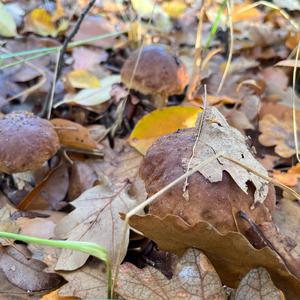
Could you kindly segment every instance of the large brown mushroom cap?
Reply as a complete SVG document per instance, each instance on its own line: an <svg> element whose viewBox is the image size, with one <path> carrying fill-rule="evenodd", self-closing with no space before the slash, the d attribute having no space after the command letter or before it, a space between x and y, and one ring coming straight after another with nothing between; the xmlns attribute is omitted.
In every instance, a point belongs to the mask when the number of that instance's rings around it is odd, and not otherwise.
<svg viewBox="0 0 300 300"><path fill-rule="evenodd" d="M9 173L9 174L13 173L22 172L35 169L41 166L46 161L54 155L60 147L59 140L55 130L50 122L26 112L15 112L7 115L0 119L0 172Z"/></svg>
<svg viewBox="0 0 300 300"><path fill-rule="evenodd" d="M145 46L141 53L139 62L131 86L130 85L131 78L137 61L140 49L133 52L125 62L121 70L121 74L122 82L127 86L146 95L160 95L164 97L181 94L188 83L189 79L186 67L179 59L172 55L161 45L148 45L150 46Z"/></svg>
<svg viewBox="0 0 300 300"><path fill-rule="evenodd" d="M273 186L269 185L269 192L266 199L262 204L258 202L258 207L251 209L251 207L254 202L254 189L252 185L249 188L248 194L244 193L227 172L223 172L223 180L220 182L212 183L198 172L189 177L188 183L189 201L183 197L183 183L178 184L169 191L160 196L157 201L150 205L149 212L160 217L164 217L169 214L177 215L192 225L202 221L206 221L213 225L221 232L234 231L240 230L245 233L249 228L248 224L238 216L237 212L241 210L247 214L256 224L260 224L271 221L271 216L270 212L275 209L275 194ZM154 143L148 151L140 168L140 174L145 183L146 190L150 196L157 192L174 180L183 175L185 171L182 166L183 159L190 158L196 135L194 129L185 129L161 138Z"/></svg>

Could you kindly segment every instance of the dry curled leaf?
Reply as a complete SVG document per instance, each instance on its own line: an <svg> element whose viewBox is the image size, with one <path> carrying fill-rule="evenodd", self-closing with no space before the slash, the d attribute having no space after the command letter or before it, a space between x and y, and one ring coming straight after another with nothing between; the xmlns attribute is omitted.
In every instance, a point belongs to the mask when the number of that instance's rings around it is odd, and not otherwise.
<svg viewBox="0 0 300 300"><path fill-rule="evenodd" d="M293 125L291 119L287 113L281 120L277 119L274 115L267 114L260 120L259 125L259 129L261 133L259 137L259 141L262 145L267 146L275 146L275 152L282 157L287 158L292 157L295 153L295 149L293 129ZM297 127L299 128L300 123Z"/></svg>
<svg viewBox="0 0 300 300"><path fill-rule="evenodd" d="M141 119L137 124L131 134L129 140L130 145L137 149L137 150L143 154L145 154L148 149L155 140L162 136L175 131L182 128L189 128L194 127L197 119L198 113L202 110L192 107L188 107L174 106L156 110L148 114Z"/></svg>
<svg viewBox="0 0 300 300"><path fill-rule="evenodd" d="M97 148L97 144L92 138L89 133L88 129L77 123L64 119L55 118L50 121L54 126L58 135L61 144L66 147L85 150L94 150Z"/></svg>
<svg viewBox="0 0 300 300"><path fill-rule="evenodd" d="M257 250L250 244L244 236L236 232L229 232L225 234L220 234L213 226L206 222L200 222L192 226L184 222L180 217L169 215L164 218L160 218L152 215L134 216L130 218L130 225L135 229L141 232L147 237L157 243L160 249L174 252L181 255L187 248L191 247L199 249L206 255L213 265L222 280L222 283L234 288L238 286L240 278L252 269L258 266L264 267L269 273L275 285L284 292L287 299L294 300L298 299L300 292L300 280L290 273L277 254L267 247Z"/></svg>
<svg viewBox="0 0 300 300"><path fill-rule="evenodd" d="M227 298L218 275L205 255L196 249L188 249L180 259L176 267L173 277L169 280L159 271L152 267L147 267L140 269L129 263L121 264L119 277L116 292L124 299L154 300L179 299L223 300Z"/></svg>
<svg viewBox="0 0 300 300"><path fill-rule="evenodd" d="M126 186L117 189L109 183L98 185L86 191L71 203L76 209L61 220L57 225L55 231L59 238L78 241L95 242L108 250L111 259L113 263L119 248L122 235L122 222L119 216L120 212L126 213L131 209L137 205L137 201L127 194ZM85 263L89 256L89 254L63 249L56 266L56 270L74 270L79 268ZM126 232L127 242L122 250L123 256L126 254L129 232Z"/></svg>
<svg viewBox="0 0 300 300"><path fill-rule="evenodd" d="M278 289L274 285L267 271L263 268L258 268L250 270L248 273L241 281L235 295L235 300L254 300L252 299L259 300L284 300L285 298L282 292Z"/></svg>

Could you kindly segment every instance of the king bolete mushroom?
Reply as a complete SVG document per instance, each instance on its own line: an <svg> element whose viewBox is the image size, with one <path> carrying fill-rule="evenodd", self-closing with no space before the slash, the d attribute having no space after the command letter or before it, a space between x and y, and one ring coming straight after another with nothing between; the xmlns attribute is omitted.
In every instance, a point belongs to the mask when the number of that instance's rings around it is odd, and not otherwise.
<svg viewBox="0 0 300 300"><path fill-rule="evenodd" d="M60 147L58 136L52 124L48 121L27 112L15 112L6 115L0 119L0 172L8 173L9 174L28 171L36 169L53 156Z"/></svg>
<svg viewBox="0 0 300 300"><path fill-rule="evenodd" d="M140 49L138 49L131 54L125 62L121 70L121 77L122 81L127 87L146 95L150 95L156 107L161 107L165 105L169 96L181 94L189 81L189 77L185 65L175 56L169 53L163 45L148 45L143 48L140 55ZM138 59L139 59L137 67L135 68Z"/></svg>
<svg viewBox="0 0 300 300"><path fill-rule="evenodd" d="M211 224L223 233L230 231L239 231L245 234L250 229L249 225L239 217L239 212L243 211L256 225L272 221L271 214L275 207L275 196L274 187L270 185L241 167L234 165L230 166L228 161L217 159L188 178L188 187L189 199L184 198L184 183L178 184L162 195L149 207L149 213L163 218L169 214L178 216L191 225L203 220ZM150 148L145 156L140 168L140 175L144 182L146 190L149 196L154 194L186 172L186 162L192 157L193 149L196 139L198 128L180 130L158 139ZM213 149L213 145L217 143L222 150L228 151L229 155L234 155L231 147L237 147L229 135L236 135L236 144L243 143L240 147L243 154L238 154L241 162L246 161L251 161L255 167L266 172L254 157L244 142L244 137L235 129L229 126L226 121L218 117L222 114L218 113L214 114L211 122L205 120L196 151L195 156L206 155L207 152L216 153L220 150ZM213 174L220 164L220 180L209 180L216 175ZM241 188L237 182L245 175L244 183ZM212 175L206 177L201 172ZM255 203L255 197L260 198ZM234 169L230 175L230 168Z"/></svg>

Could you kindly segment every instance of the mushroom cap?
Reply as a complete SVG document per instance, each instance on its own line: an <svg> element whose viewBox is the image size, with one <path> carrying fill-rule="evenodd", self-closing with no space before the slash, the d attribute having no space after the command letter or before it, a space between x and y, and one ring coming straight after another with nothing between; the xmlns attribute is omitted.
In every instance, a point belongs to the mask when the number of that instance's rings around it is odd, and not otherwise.
<svg viewBox="0 0 300 300"><path fill-rule="evenodd" d="M169 214L176 215L180 217L192 226L200 221L205 221L216 227L220 232L225 233L229 231L237 231L237 223L240 231L246 234L250 229L248 224L237 215L238 211L243 211L258 225L266 222L270 222L272 218L270 213L275 207L275 194L274 187L270 184L268 196L263 203L259 203L255 209L250 209L254 201L254 186L249 185L248 190L248 194L244 193L228 173L224 172L222 181L212 183L200 173L196 172L188 178L189 201L183 197L183 182L178 184L158 198L156 201L149 206L149 212L162 218ZM173 181L185 173L182 163L183 160L191 156L196 137L195 129L184 129L158 139L150 148L145 156L140 168L140 175L144 182L146 190L149 196L154 194Z"/></svg>
<svg viewBox="0 0 300 300"><path fill-rule="evenodd" d="M121 70L121 78L123 83L127 86L146 95L158 94L167 97L171 95L177 95L182 93L189 80L189 77L185 65L175 56L171 54L161 45L149 45L144 47L141 53L139 62L131 86L130 85L131 78L134 71L135 65L138 58L140 49L138 49L131 54L125 62Z"/></svg>
<svg viewBox="0 0 300 300"><path fill-rule="evenodd" d="M7 115L0 119L0 172L8 173L8 174L33 170L39 167L54 155L60 147L58 136L52 124L48 121L40 118L28 112L15 112Z"/></svg>

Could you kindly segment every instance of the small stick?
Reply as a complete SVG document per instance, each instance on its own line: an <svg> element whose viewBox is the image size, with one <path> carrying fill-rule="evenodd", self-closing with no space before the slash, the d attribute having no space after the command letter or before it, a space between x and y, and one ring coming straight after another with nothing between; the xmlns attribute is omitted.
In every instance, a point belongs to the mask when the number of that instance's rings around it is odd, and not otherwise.
<svg viewBox="0 0 300 300"><path fill-rule="evenodd" d="M51 112L51 98L52 90L61 74L64 65L64 61L63 59L69 43L78 31L83 20L96 1L97 0L90 0L89 4L88 4L80 15L73 29L69 35L66 38L61 48L59 48L60 51L58 60L57 65L57 71L53 80L51 89L49 91L47 95L41 112L40 111L40 116L43 117L47 114L48 117Z"/></svg>

